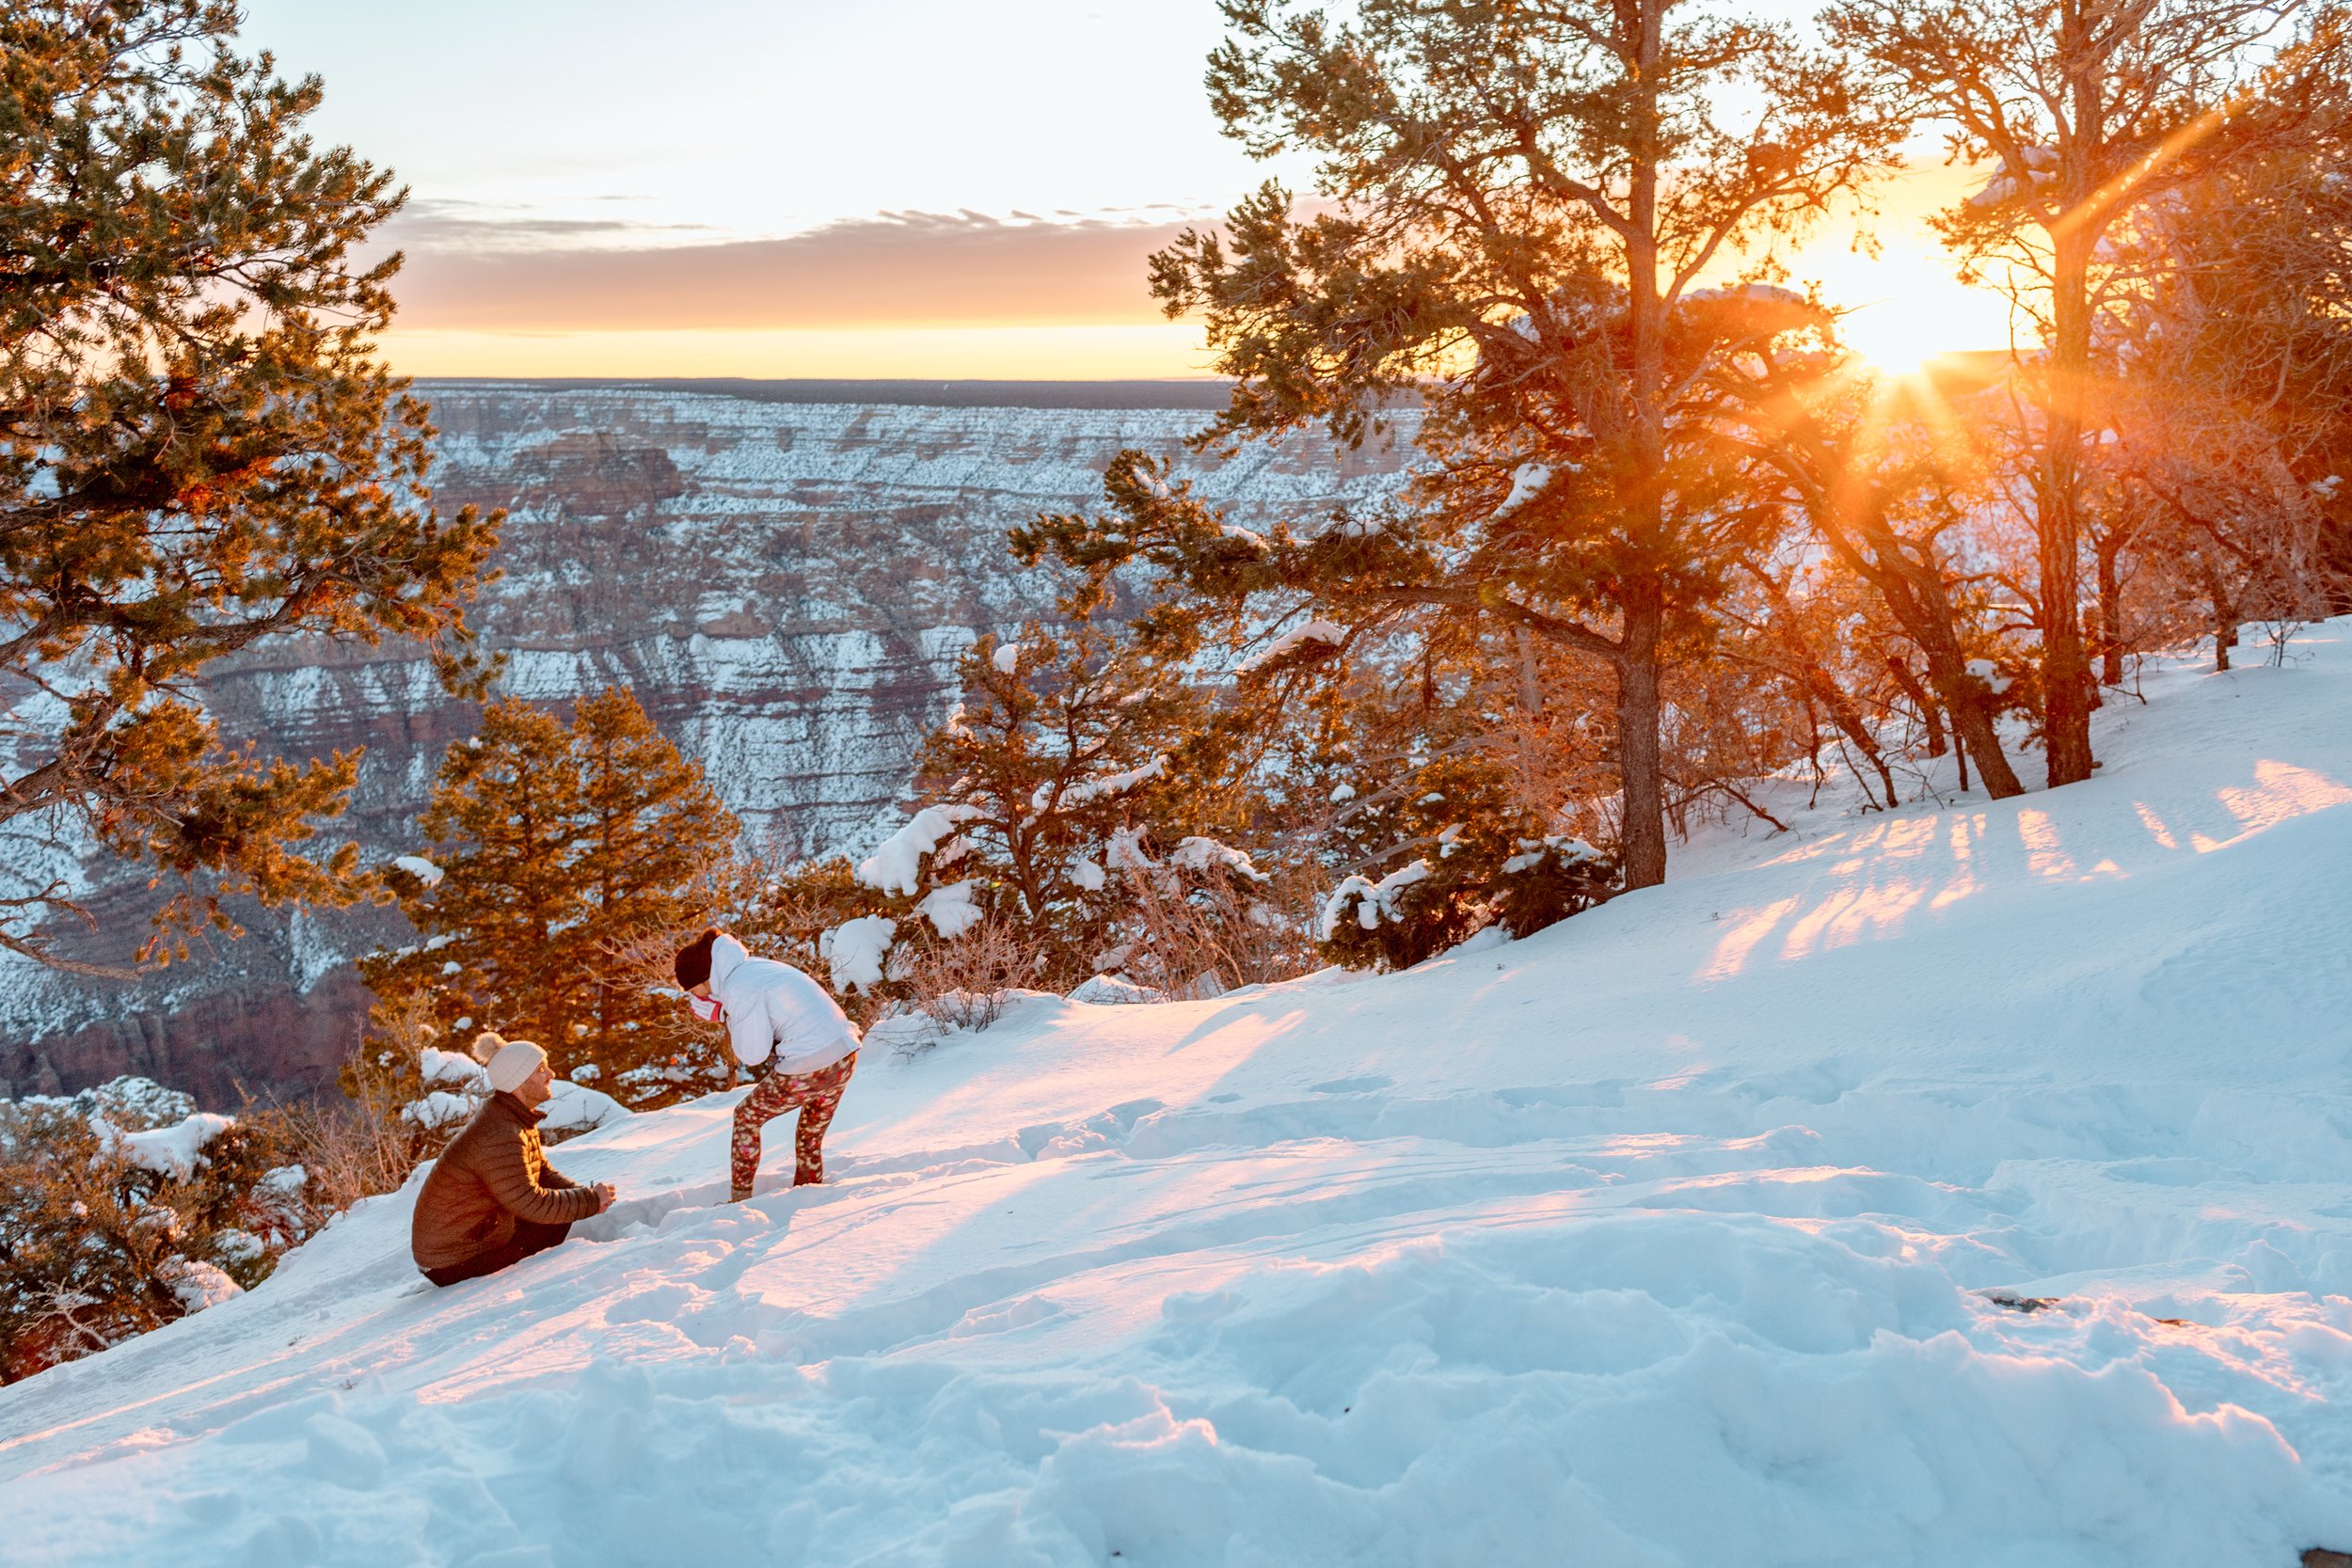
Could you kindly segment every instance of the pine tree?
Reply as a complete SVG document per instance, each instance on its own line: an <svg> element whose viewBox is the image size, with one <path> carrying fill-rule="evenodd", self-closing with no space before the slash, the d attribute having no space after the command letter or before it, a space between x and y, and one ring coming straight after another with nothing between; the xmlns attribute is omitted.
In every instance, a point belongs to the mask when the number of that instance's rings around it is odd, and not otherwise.
<svg viewBox="0 0 2352 1568"><path fill-rule="evenodd" d="M1093 958L1118 942L1111 931L1121 867L1148 861L1154 841L1171 846L1193 830L1216 768L1201 696L1182 679L1182 667L1126 641L1090 612L1095 607L1083 593L1064 605L1071 618L1059 626L1031 621L1013 641L982 637L961 661L961 697L955 715L927 738L917 760L915 790L920 805L910 823L857 867L857 880L882 897L868 917L891 920L890 942L914 938L925 922L937 941L951 941L989 913L1013 924L1040 957L1039 982L1063 983L1091 972ZM880 983L870 962L834 959L838 984L865 973L866 985Z"/></svg>
<svg viewBox="0 0 2352 1568"><path fill-rule="evenodd" d="M362 264L354 251L404 199L389 176L342 149L317 148L301 128L323 96L318 80L279 81L269 58L238 55L231 0L27 0L0 13L0 679L48 697L13 710L0 752L0 822L76 822L103 846L180 882L142 958L171 954L174 931L205 920L232 931L223 896L347 901L364 890L354 850L304 851L320 820L340 813L356 772L354 756L299 767L224 746L199 698L207 663L276 635L417 638L434 649L447 678L468 681L463 612L496 539L496 519L432 509L428 413L373 356L373 339L391 318L394 258ZM43 923L76 909L67 883L11 873L0 880L0 946L74 971L124 976L136 967L78 961L56 950Z"/></svg>
<svg viewBox="0 0 2352 1568"><path fill-rule="evenodd" d="M1997 166L1988 185L1938 220L1947 243L1964 261L1963 278L2004 286L2043 344L2032 370L2037 412L2028 471L2037 554L2035 616L2042 645L2038 680L2050 786L2088 780L2094 766L2089 724L2098 691L2083 621L2082 553L2092 526L2098 318L2112 281L2129 280L2135 264L2109 243L2185 188L2247 157L2305 140L2331 119L2326 83L2343 78L2343 18L2328 7L2303 44L2266 63L2265 49L2298 5L2213 0L1837 0L1824 15L1834 37L1910 98L1912 111L1946 121L1954 156Z"/></svg>
<svg viewBox="0 0 2352 1568"><path fill-rule="evenodd" d="M1362 439L1390 398L1420 397L1429 409L1418 440L1432 466L1414 513L1338 519L1311 536L1277 531L1253 552L1148 484L1115 495L1122 517L1042 531L1072 561L1147 555L1208 593L1311 594L1340 626L1481 621L1550 640L1614 672L1624 867L1632 887L1661 881L1666 866L1661 683L1666 668L1699 650L1728 559L1771 520L1741 502L1739 469L1714 438L1708 368L1776 338L1824 331L1827 318L1784 290L1699 287L1699 277L1741 247L1794 230L1884 161L1899 128L1839 70L1776 28L1661 0L1364 0L1344 22L1275 0L1225 0L1234 38L1211 58L1210 98L1228 133L1259 155L1295 149L1316 157L1325 212L1303 219L1275 183L1229 214L1223 233L1191 232L1153 260L1153 289L1171 315L1200 310L1234 397L1204 443L1261 437L1320 421L1343 440Z"/></svg>
<svg viewBox="0 0 2352 1568"><path fill-rule="evenodd" d="M960 1001L941 1011L942 996L1013 986L1064 990L1098 973L1119 972L1152 988L1203 991L1295 974L1305 958L1303 909L1316 868L1296 859L1263 870L1240 845L1278 831L1266 760L1295 732L1200 677L1201 618L1174 604L1152 602L1132 621L1111 615L1115 584L1090 576L1063 597L1057 621L1026 623L1014 640L982 636L961 662L961 701L920 751L910 821L862 862L807 866L770 885L767 910L749 922L821 960L817 972L853 1010L914 1005L961 1022Z"/></svg>
<svg viewBox="0 0 2352 1568"><path fill-rule="evenodd" d="M388 873L404 912L426 941L362 961L362 972L387 1009L421 1003L430 1022L461 1046L468 1032L484 1027L539 1042L569 1071L633 1106L660 1102L681 1085L709 1079L712 1053L646 960L698 930L720 903L739 826L700 774L654 726L631 693L616 688L580 701L570 722L515 698L490 704L478 735L451 746L420 827L426 842L422 866Z"/></svg>

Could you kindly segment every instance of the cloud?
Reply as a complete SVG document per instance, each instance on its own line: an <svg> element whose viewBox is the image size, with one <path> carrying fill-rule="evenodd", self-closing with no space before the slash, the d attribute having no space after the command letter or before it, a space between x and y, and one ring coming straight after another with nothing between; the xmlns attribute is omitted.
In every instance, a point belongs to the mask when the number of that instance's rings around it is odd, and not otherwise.
<svg viewBox="0 0 2352 1568"><path fill-rule="evenodd" d="M1008 222L968 210L949 214L906 212L842 221L780 240L675 243L681 230L613 220L483 219L445 204L402 216L384 236L405 250L407 262L393 284L404 329L536 332L594 330L785 329L927 325L1113 325L1161 321L1146 285L1146 257L1173 241L1182 223L1087 218Z"/></svg>
<svg viewBox="0 0 2352 1568"><path fill-rule="evenodd" d="M533 216L465 200L420 198L411 201L375 236L380 248L402 247L413 260L421 256L473 256L593 246L619 247L679 243L681 238L715 232L708 225L649 224L621 219L580 219ZM637 199L617 195L589 198L599 203L617 203Z"/></svg>

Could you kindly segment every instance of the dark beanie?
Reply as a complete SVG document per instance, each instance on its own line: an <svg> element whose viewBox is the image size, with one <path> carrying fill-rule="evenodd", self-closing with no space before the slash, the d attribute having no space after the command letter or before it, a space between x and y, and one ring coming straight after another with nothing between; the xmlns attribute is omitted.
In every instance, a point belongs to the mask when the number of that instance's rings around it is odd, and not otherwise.
<svg viewBox="0 0 2352 1568"><path fill-rule="evenodd" d="M716 939L722 934L718 928L712 927L676 954L674 970L680 989L689 990L707 980L710 974L712 947Z"/></svg>

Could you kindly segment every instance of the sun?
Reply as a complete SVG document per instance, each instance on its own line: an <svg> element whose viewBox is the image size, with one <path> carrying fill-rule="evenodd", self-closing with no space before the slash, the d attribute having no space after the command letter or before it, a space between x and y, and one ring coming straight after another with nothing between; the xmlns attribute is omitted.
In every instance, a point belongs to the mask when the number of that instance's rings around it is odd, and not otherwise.
<svg viewBox="0 0 2352 1568"><path fill-rule="evenodd" d="M1953 350L1952 325L1928 297L1884 299L1854 309L1839 317L1837 337L1883 376L1892 381L1918 377L1929 361Z"/></svg>

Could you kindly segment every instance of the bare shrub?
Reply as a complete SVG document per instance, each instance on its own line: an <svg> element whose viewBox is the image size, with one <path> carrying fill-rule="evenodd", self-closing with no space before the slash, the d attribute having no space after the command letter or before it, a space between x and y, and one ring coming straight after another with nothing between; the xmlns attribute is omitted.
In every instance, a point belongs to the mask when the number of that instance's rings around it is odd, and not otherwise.
<svg viewBox="0 0 2352 1568"><path fill-rule="evenodd" d="M1001 1017L1011 991L1036 982L1046 961L1043 948L1016 922L1003 916L989 916L953 939L927 938L899 950L893 959L893 978L903 983L907 993L901 1006L930 1022L930 1029L908 1032L900 1050L920 1052L951 1031L984 1031Z"/></svg>
<svg viewBox="0 0 2352 1568"><path fill-rule="evenodd" d="M635 1043L642 1064L620 1074L613 1084L597 1085L634 1109L655 1108L678 1096L706 1093L735 1085L738 1069L723 1030L698 1022L681 1000L667 1012L631 1022L641 1032ZM699 928L688 931L640 928L607 942L604 952L611 974L632 990L675 992L675 956L678 948L701 933Z"/></svg>
<svg viewBox="0 0 2352 1568"><path fill-rule="evenodd" d="M326 1213L341 1212L363 1198L397 1190L420 1163L415 1128L401 1121L397 1106L373 1100L333 1104L315 1101L294 1102L270 1111L289 1158L302 1166L309 1176L307 1192L311 1202Z"/></svg>
<svg viewBox="0 0 2352 1568"><path fill-rule="evenodd" d="M1307 920L1297 911L1313 906L1317 886L1313 873L1301 869L1279 874L1263 883L1245 885L1216 875L1196 882L1163 868L1127 870L1126 927L1136 934L1125 968L1177 996L1213 995L1236 987L1288 979L1320 966Z"/></svg>

